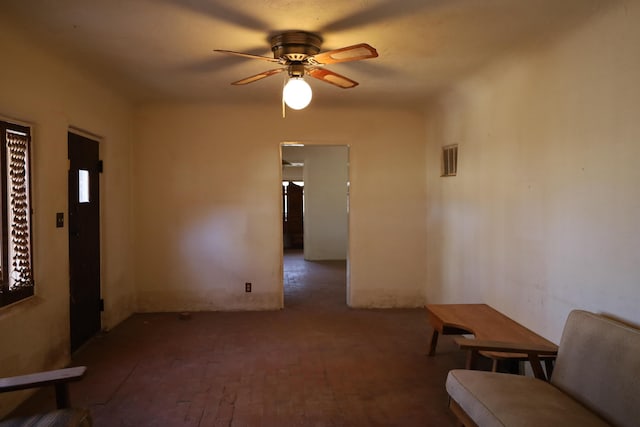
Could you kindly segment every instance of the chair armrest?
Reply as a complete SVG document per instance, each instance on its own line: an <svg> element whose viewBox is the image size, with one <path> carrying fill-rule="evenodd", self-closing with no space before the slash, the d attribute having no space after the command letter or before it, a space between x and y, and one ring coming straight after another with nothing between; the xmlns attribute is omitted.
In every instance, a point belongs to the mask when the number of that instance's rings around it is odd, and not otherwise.
<svg viewBox="0 0 640 427"><path fill-rule="evenodd" d="M455 341L461 349L470 351L470 356L466 367L470 367L471 363L472 355L476 354L480 351L485 351L526 354L529 361L535 377L544 380L548 380L541 365L539 356L556 356L558 351L557 346L529 344L506 342L458 338L454 338ZM551 369L551 364L549 364L547 369Z"/></svg>
<svg viewBox="0 0 640 427"><path fill-rule="evenodd" d="M20 390L51 385L55 386L56 394L56 399L58 408L65 408L70 406L67 383L80 380L84 375L87 368L84 366L75 367L36 373L12 377L0 378L0 393Z"/></svg>

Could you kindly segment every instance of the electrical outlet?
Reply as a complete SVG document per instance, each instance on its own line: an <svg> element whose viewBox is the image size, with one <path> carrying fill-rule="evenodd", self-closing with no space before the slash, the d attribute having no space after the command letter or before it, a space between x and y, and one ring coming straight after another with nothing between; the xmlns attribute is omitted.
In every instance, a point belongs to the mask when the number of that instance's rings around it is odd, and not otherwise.
<svg viewBox="0 0 640 427"><path fill-rule="evenodd" d="M252 291L252 283L250 282L246 282L245 285L245 292L249 292L248 293Z"/></svg>

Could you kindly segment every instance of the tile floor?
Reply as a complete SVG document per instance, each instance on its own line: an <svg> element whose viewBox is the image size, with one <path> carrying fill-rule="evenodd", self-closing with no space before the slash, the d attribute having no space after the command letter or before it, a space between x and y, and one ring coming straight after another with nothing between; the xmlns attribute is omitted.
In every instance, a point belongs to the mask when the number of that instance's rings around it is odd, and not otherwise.
<svg viewBox="0 0 640 427"><path fill-rule="evenodd" d="M285 309L280 311L192 313L190 320L182 320L174 313L134 315L108 333L95 338L74 355L73 365L88 365L87 377L70 387L73 405L90 407L96 426L452 426L457 425L448 409L444 382L447 370L464 365L464 357L447 336L441 338L436 357L426 357L429 331L424 310L357 310L346 307L345 262L305 262L299 252L286 253L285 284ZM17 411L28 412L54 405L52 391L43 389Z"/></svg>

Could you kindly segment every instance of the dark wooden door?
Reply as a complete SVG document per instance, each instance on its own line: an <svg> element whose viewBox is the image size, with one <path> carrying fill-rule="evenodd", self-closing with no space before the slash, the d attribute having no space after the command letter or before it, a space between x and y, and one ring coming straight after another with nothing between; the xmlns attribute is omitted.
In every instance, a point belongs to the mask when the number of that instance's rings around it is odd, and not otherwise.
<svg viewBox="0 0 640 427"><path fill-rule="evenodd" d="M299 186L290 181L286 189L286 201L287 205L286 210L287 213L284 226L286 237L284 242L288 242L288 248L302 249L304 246L303 210L303 186Z"/></svg>
<svg viewBox="0 0 640 427"><path fill-rule="evenodd" d="M99 149L98 142L73 133L68 133L68 155L70 162L68 177L68 209L70 288L70 332L71 352L77 349L101 329L100 262Z"/></svg>

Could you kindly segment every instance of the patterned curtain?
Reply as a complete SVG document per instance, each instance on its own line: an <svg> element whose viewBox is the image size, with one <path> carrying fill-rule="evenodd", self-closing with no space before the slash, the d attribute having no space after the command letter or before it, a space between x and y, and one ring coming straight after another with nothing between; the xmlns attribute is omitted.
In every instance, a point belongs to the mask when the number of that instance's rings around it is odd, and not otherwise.
<svg viewBox="0 0 640 427"><path fill-rule="evenodd" d="M30 248L31 234L29 188L29 140L28 136L7 131L7 170L8 176L7 185L8 229L10 233L9 237L8 258L9 264L8 269L9 291L33 286L32 259Z"/></svg>

